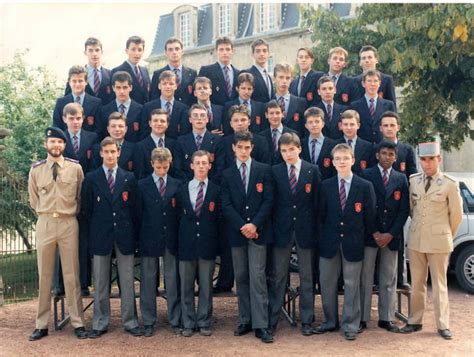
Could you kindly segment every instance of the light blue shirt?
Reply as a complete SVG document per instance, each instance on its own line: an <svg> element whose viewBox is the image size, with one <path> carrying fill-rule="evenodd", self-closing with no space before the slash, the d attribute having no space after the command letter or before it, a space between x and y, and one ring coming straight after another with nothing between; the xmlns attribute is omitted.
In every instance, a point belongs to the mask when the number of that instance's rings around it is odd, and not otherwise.
<svg viewBox="0 0 474 357"><path fill-rule="evenodd" d="M112 170L113 170L112 175L114 179L114 183L116 180L116 178L118 166L117 164ZM102 165L102 167L104 171L106 179L108 178L109 170L109 168L104 165Z"/></svg>
<svg viewBox="0 0 474 357"><path fill-rule="evenodd" d="M159 192L159 179L162 178L163 178L165 186L166 186L167 182L167 175L166 175L162 177L157 176L155 172L153 172L152 177L154 181L154 183L155 183L158 190Z"/></svg>
<svg viewBox="0 0 474 357"><path fill-rule="evenodd" d="M357 134L354 138L350 139L348 138L344 135L345 142L349 145L348 142L348 140L352 140L352 141L351 145L350 145L353 151L354 152L355 152L355 148L357 140Z"/></svg>
<svg viewBox="0 0 474 357"><path fill-rule="evenodd" d="M159 140L162 139L163 141L163 147L165 147L165 135L164 135L160 137L156 135L153 133L150 134L150 135L154 142L156 147L158 147Z"/></svg>
<svg viewBox="0 0 474 357"><path fill-rule="evenodd" d="M247 105L248 111L249 109L249 113L251 116L251 99L250 99L245 102L249 103ZM239 97L239 99L238 97L240 105L243 105L245 101L244 99L243 101L243 99Z"/></svg>
<svg viewBox="0 0 474 357"><path fill-rule="evenodd" d="M252 160L250 156L249 158L246 162L245 160L246 168L246 175L245 192L249 191L248 190L249 179L250 173L251 164ZM244 163L236 159L236 165L239 171L240 175L242 175L241 166Z"/></svg>
<svg viewBox="0 0 474 357"><path fill-rule="evenodd" d="M73 134L72 132L68 130L68 133L70 137L71 141L72 144L73 141L73 136L76 136L78 139L78 145L80 145L81 131L81 129L80 129L77 134Z"/></svg>
<svg viewBox="0 0 474 357"><path fill-rule="evenodd" d="M297 159L299 160L294 164L295 168L295 173L296 179L298 182L300 172L301 170L301 159ZM290 174L291 164L286 163L287 169L288 177L290 177Z"/></svg>
<svg viewBox="0 0 474 357"><path fill-rule="evenodd" d="M174 100L174 98L170 100L169 101L163 98L163 96L160 96L161 108L165 110L167 110L166 105L167 102L170 102L171 106L171 113L173 112Z"/></svg>
<svg viewBox="0 0 474 357"><path fill-rule="evenodd" d="M281 97L285 98L284 99L285 107L285 117L288 112L288 110L290 99L290 94L289 91L286 95L282 96L278 96L277 94L276 99L279 105L280 102L279 101Z"/></svg>
<svg viewBox="0 0 474 357"><path fill-rule="evenodd" d="M79 105L83 106L83 104L85 96L86 93L84 92L81 94L77 95L72 92L71 93L73 97L73 102L76 103L76 97L79 97L80 99Z"/></svg>
<svg viewBox="0 0 474 357"><path fill-rule="evenodd" d="M231 64L228 64L227 67L229 68L228 73L229 78L231 85L232 89L233 88L234 78L234 72L232 67ZM219 62L218 62L221 68L224 78L225 80L225 74L224 67L225 65Z"/></svg>
<svg viewBox="0 0 474 357"><path fill-rule="evenodd" d="M115 100L117 107L117 109L120 113L120 105L123 104L125 106L124 115L127 116L131 105L131 99L129 98L126 102L122 103L117 99Z"/></svg>
<svg viewBox="0 0 474 357"><path fill-rule="evenodd" d="M87 75L87 79L88 83L93 90L95 89L94 86L94 71L96 68L86 65ZM97 68L97 70L101 84L102 82L102 68L101 66Z"/></svg>
<svg viewBox="0 0 474 357"><path fill-rule="evenodd" d="M195 178L189 182L188 187L191 205L192 205L193 209L195 209L196 201L199 190L199 183L202 181L199 181ZM205 198L207 190L208 184L208 178L207 178L202 182L204 182L203 193L203 198Z"/></svg>
<svg viewBox="0 0 474 357"><path fill-rule="evenodd" d="M352 172L349 176L345 177L340 177L338 173L338 190L339 190L341 182L341 179L344 179L345 182L344 185L346 193L346 199L348 198L353 176Z"/></svg>
<svg viewBox="0 0 474 357"><path fill-rule="evenodd" d="M365 94L364 96L366 100L367 106L369 109L370 107L370 99L374 99L374 110L376 109L377 105L377 103L378 97L376 96L372 98Z"/></svg>
<svg viewBox="0 0 474 357"><path fill-rule="evenodd" d="M308 143L310 155L311 157L312 151L312 140L315 139L316 139L315 151L315 155L314 162L317 162L318 159L325 139L323 135L321 134L320 136L316 138L311 136L311 134L308 138ZM313 160L313 157L310 158Z"/></svg>
<svg viewBox="0 0 474 357"><path fill-rule="evenodd" d="M182 71L183 66L181 65L177 67L171 66L173 65L168 64L169 69L172 71L176 74L175 70L179 71L177 72L179 77L179 82L176 83L179 85L181 83L183 75L183 69Z"/></svg>

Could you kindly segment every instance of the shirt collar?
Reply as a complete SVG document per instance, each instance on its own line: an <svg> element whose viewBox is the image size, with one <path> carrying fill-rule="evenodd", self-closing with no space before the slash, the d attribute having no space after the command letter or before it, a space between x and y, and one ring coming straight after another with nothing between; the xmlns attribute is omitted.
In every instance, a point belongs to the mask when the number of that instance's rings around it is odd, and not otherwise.
<svg viewBox="0 0 474 357"><path fill-rule="evenodd" d="M199 189L199 183L202 181L198 181L196 178L192 178L194 179L191 182L191 187L193 187L197 189L198 187ZM205 188L207 188L209 179L207 178L203 181L205 184Z"/></svg>
<svg viewBox="0 0 474 357"><path fill-rule="evenodd" d="M264 67L262 67L256 64L254 64L257 69L258 69L262 74L265 70L267 74L269 74L268 69Z"/></svg>
<svg viewBox="0 0 474 357"><path fill-rule="evenodd" d="M227 65L224 64L218 61L218 63L222 70L224 70L225 65L226 66L231 70L232 70L232 67L230 63Z"/></svg>
<svg viewBox="0 0 474 357"><path fill-rule="evenodd" d="M182 66L183 68L182 64L177 67L175 67L170 64L168 64L168 66L171 71L178 70L182 73Z"/></svg>
<svg viewBox="0 0 474 357"><path fill-rule="evenodd" d="M104 165L102 165L102 167L106 175L106 177L107 177L109 170L109 168ZM119 165L115 165L115 166L116 167L112 168L113 172L112 175L115 176L117 172L118 166Z"/></svg>
<svg viewBox="0 0 474 357"><path fill-rule="evenodd" d="M56 161L55 161L48 157L47 160L47 164L49 168L52 168L54 163L57 162L60 167L62 168L64 165L65 160L63 156L62 156Z"/></svg>
<svg viewBox="0 0 474 357"><path fill-rule="evenodd" d="M250 156L249 159L246 161L245 162L247 170L247 173L252 161L252 159ZM238 169L240 170L240 168L243 162L240 161L236 159L236 164Z"/></svg>
<svg viewBox="0 0 474 357"><path fill-rule="evenodd" d="M379 165L381 164L377 164L377 166L381 174L382 175L383 175L383 171L385 170L382 166ZM390 175L392 168L391 166L390 168L389 168L386 170L388 174L390 177Z"/></svg>
<svg viewBox="0 0 474 357"><path fill-rule="evenodd" d="M313 137L310 133L309 138L309 139L310 144L312 140L315 139L316 139L318 143L323 143L325 137L323 136L322 131L318 137Z"/></svg>
<svg viewBox="0 0 474 357"><path fill-rule="evenodd" d="M158 144L159 139L163 139L163 143L165 140L165 135L160 136L162 137L156 135L152 132L151 134L150 132L150 135L155 143L156 144Z"/></svg>
<svg viewBox="0 0 474 357"><path fill-rule="evenodd" d="M117 99L115 100L116 102L117 108L119 109L120 105L123 104L127 110L130 107L131 103L131 99L129 96L128 100L123 103L122 103Z"/></svg>
<svg viewBox="0 0 474 357"><path fill-rule="evenodd" d="M294 165L296 169L297 173L301 172L301 167L302 163L301 159L298 159L298 160ZM286 163L287 168L288 172L289 173L291 166L291 164Z"/></svg>
<svg viewBox="0 0 474 357"><path fill-rule="evenodd" d="M74 135L76 136L77 136L78 140L79 138L80 140L81 130L80 128L79 130L76 134L73 134L71 131L67 130L70 137L72 139Z"/></svg>
<svg viewBox="0 0 474 357"><path fill-rule="evenodd" d="M378 103L377 102L377 96L371 97L366 94L364 96L367 102L369 103L370 99L374 99L374 104Z"/></svg>
<svg viewBox="0 0 474 357"><path fill-rule="evenodd" d="M352 144L355 144L357 140L358 136L357 135L353 138L351 139L347 138L344 134L344 138L346 142L346 144L348 140L352 140Z"/></svg>
<svg viewBox="0 0 474 357"><path fill-rule="evenodd" d="M153 179L155 184L159 184L159 179L160 177L155 174L157 173L153 172L152 175ZM167 175L166 175L162 177L164 179L165 185L167 182Z"/></svg>
<svg viewBox="0 0 474 357"><path fill-rule="evenodd" d="M195 133L197 132L192 131L194 137L196 140L197 135L201 135L202 139L203 139L206 133L206 128L202 134Z"/></svg>
<svg viewBox="0 0 474 357"><path fill-rule="evenodd" d="M166 105L167 102L170 102L173 107L174 104L174 98L173 98L170 100L165 99L163 96L160 96L160 98L162 106ZM165 109L163 106L162 109Z"/></svg>
<svg viewBox="0 0 474 357"><path fill-rule="evenodd" d="M290 93L288 92L284 95L276 95L277 102L281 96L282 97L286 100L284 101L289 101L290 97Z"/></svg>
<svg viewBox="0 0 474 357"><path fill-rule="evenodd" d="M275 129L281 134L283 134L283 126L281 122L278 128ZM273 131L273 129L275 128L271 128L272 133Z"/></svg>
<svg viewBox="0 0 474 357"><path fill-rule="evenodd" d="M337 178L338 176L338 182L340 182L342 178L343 179L344 179L346 183L350 185L353 178L353 173L351 172L349 176L343 177L341 177L338 173Z"/></svg>
<svg viewBox="0 0 474 357"><path fill-rule="evenodd" d="M131 63L128 59L126 61L130 66L132 69L136 69L134 68L140 65L139 64L135 64L137 65Z"/></svg>
<svg viewBox="0 0 474 357"><path fill-rule="evenodd" d="M251 99L245 100L241 98L240 97L239 95L239 102L242 106L245 101L247 102L250 107L251 104Z"/></svg>

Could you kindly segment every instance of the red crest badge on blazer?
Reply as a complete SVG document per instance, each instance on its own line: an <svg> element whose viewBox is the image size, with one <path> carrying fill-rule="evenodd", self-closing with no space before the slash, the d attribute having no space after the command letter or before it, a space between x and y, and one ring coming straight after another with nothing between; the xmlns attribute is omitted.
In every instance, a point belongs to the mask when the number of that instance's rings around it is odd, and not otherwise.
<svg viewBox="0 0 474 357"><path fill-rule="evenodd" d="M209 204L209 210L210 212L214 212L215 208L215 202L211 201Z"/></svg>
<svg viewBox="0 0 474 357"><path fill-rule="evenodd" d="M365 160L361 160L360 163L360 168L362 169L366 169L367 167L367 162Z"/></svg>
<svg viewBox="0 0 474 357"><path fill-rule="evenodd" d="M341 96L343 102L348 102L349 100L348 94L346 93L342 93Z"/></svg>
<svg viewBox="0 0 474 357"><path fill-rule="evenodd" d="M133 161L129 160L127 163L128 170L131 171L133 170Z"/></svg>
<svg viewBox="0 0 474 357"><path fill-rule="evenodd" d="M174 209L176 206L176 199L174 196L171 200L171 205Z"/></svg>
<svg viewBox="0 0 474 357"><path fill-rule="evenodd" d="M329 158L324 158L323 161L323 166L327 168L328 167L330 167L331 161L331 159Z"/></svg>
<svg viewBox="0 0 474 357"><path fill-rule="evenodd" d="M313 186L309 183L307 184L305 184L305 192L307 193L311 193L312 187Z"/></svg>
<svg viewBox="0 0 474 357"><path fill-rule="evenodd" d="M355 212L360 213L362 210L362 203L358 202L356 202L354 208L355 206Z"/></svg>
<svg viewBox="0 0 474 357"><path fill-rule="evenodd" d="M193 93L193 86L192 85L188 85L187 90L188 88L188 93L191 94Z"/></svg>
<svg viewBox="0 0 474 357"><path fill-rule="evenodd" d="M261 125L261 117L257 115L255 119L257 125Z"/></svg>
<svg viewBox="0 0 474 357"><path fill-rule="evenodd" d="M90 149L86 151L86 156L89 161L92 157L92 152Z"/></svg>
<svg viewBox="0 0 474 357"><path fill-rule="evenodd" d="M89 124L90 126L94 125L94 118L93 116L88 116L87 119L88 126Z"/></svg>
<svg viewBox="0 0 474 357"><path fill-rule="evenodd" d="M378 93L378 97L383 99L384 97L384 93L385 92L381 91L379 92Z"/></svg>
<svg viewBox="0 0 474 357"><path fill-rule="evenodd" d="M257 192L261 193L262 191L263 193L263 183L258 183L257 182L256 187Z"/></svg>
<svg viewBox="0 0 474 357"><path fill-rule="evenodd" d="M210 153L211 161L210 159L211 163L215 161L215 153Z"/></svg>
<svg viewBox="0 0 474 357"><path fill-rule="evenodd" d="M127 202L128 200L128 193L129 192L126 191L122 192L122 198L124 202Z"/></svg>
<svg viewBox="0 0 474 357"><path fill-rule="evenodd" d="M310 90L310 92L307 92L306 97L307 101L312 101L313 99L313 94Z"/></svg>
<svg viewBox="0 0 474 357"><path fill-rule="evenodd" d="M138 132L140 128L139 122L134 122L133 125L133 130L136 132Z"/></svg>
<svg viewBox="0 0 474 357"><path fill-rule="evenodd" d="M400 162L400 170L401 172L405 172L406 170L406 163L404 162Z"/></svg>
<svg viewBox="0 0 474 357"><path fill-rule="evenodd" d="M299 113L294 113L293 116L293 120L296 122L300 121L299 120Z"/></svg>
<svg viewBox="0 0 474 357"><path fill-rule="evenodd" d="M108 95L112 94L111 93L111 89L110 86L107 86L106 89Z"/></svg>
<svg viewBox="0 0 474 357"><path fill-rule="evenodd" d="M398 201L401 199L401 192L399 191L394 191L394 198L397 202Z"/></svg>

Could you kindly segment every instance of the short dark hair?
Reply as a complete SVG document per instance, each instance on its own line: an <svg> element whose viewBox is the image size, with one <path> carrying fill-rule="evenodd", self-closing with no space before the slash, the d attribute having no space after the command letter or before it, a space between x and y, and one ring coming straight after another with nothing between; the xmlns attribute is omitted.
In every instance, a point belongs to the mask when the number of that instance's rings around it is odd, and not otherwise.
<svg viewBox="0 0 474 357"><path fill-rule="evenodd" d="M87 81L87 71L85 67L80 65L74 65L69 69L68 74L68 81L70 80L73 75L84 75L85 80Z"/></svg>
<svg viewBox="0 0 474 357"><path fill-rule="evenodd" d="M325 75L321 77L318 80L317 84L317 88L319 89L321 85L328 82L332 82L335 86L335 81L329 76Z"/></svg>
<svg viewBox="0 0 474 357"><path fill-rule="evenodd" d="M307 121L308 117L319 117L324 123L325 119L324 111L318 107L309 107L304 113L305 120Z"/></svg>
<svg viewBox="0 0 474 357"><path fill-rule="evenodd" d="M277 101L275 99L271 99L266 105L265 108L265 112L268 112L269 109L277 109L277 108L281 110L281 108Z"/></svg>
<svg viewBox="0 0 474 357"><path fill-rule="evenodd" d="M233 47L233 43L231 39L228 37L224 36L216 39L215 45L215 49L219 48L217 47L223 44L227 44L231 46L232 49Z"/></svg>
<svg viewBox="0 0 474 357"><path fill-rule="evenodd" d="M90 46L99 46L101 49L102 51L102 45L101 41L94 37L90 37L88 38L87 38L84 45L84 49L87 50L87 47Z"/></svg>
<svg viewBox="0 0 474 357"><path fill-rule="evenodd" d="M206 77L202 76L198 76L200 77L196 77L193 83L193 90L195 90L196 85L199 83L205 83L212 87L212 83L210 79Z"/></svg>
<svg viewBox="0 0 474 357"><path fill-rule="evenodd" d="M169 114L165 109L161 108L157 108L153 110L152 110L149 117L149 121L151 121L152 116L155 115L166 115L167 120L168 124L170 121Z"/></svg>
<svg viewBox="0 0 474 357"><path fill-rule="evenodd" d="M255 80L254 76L250 73L245 72L239 74L237 80L237 87L246 82L249 82L252 86L253 88L255 85Z"/></svg>
<svg viewBox="0 0 474 357"><path fill-rule="evenodd" d="M176 75L173 71L169 70L164 70L166 71L161 72L159 76L159 82L170 79L174 78L176 82Z"/></svg>
<svg viewBox="0 0 474 357"><path fill-rule="evenodd" d="M361 52L372 51L373 51L376 58L378 58L378 51L374 46L370 45L363 45L359 52L359 56L363 53Z"/></svg>
<svg viewBox="0 0 474 357"><path fill-rule="evenodd" d="M230 107L228 113L229 120L231 121L234 114L237 113L241 113L246 115L249 119L250 121L250 113L248 107L244 105L234 105Z"/></svg>
<svg viewBox="0 0 474 357"><path fill-rule="evenodd" d="M112 112L109 116L107 121L107 125L109 125L111 120L122 120L125 124L127 127L127 119L125 115L119 112Z"/></svg>
<svg viewBox="0 0 474 357"><path fill-rule="evenodd" d="M380 123L382 122L383 118L388 117L392 117L396 118L397 124L400 125L400 118L398 114L398 113L391 111L386 111L381 115L380 119Z"/></svg>
<svg viewBox="0 0 474 357"><path fill-rule="evenodd" d="M118 71L113 74L111 82L113 87L114 85L115 87L115 82L126 82L130 85L132 85L133 82L131 76L128 72L124 71Z"/></svg>
<svg viewBox="0 0 474 357"><path fill-rule="evenodd" d="M376 149L376 153L380 153L381 150L385 148L385 149L389 149L394 150L397 155L397 147L396 143L390 140L383 139L380 143L377 144Z"/></svg>
<svg viewBox="0 0 474 357"><path fill-rule="evenodd" d="M294 145L300 148L301 148L301 143L300 139L296 133L292 132L288 132L282 134L278 142L279 147L282 145Z"/></svg>
<svg viewBox="0 0 474 357"><path fill-rule="evenodd" d="M364 72L362 76L362 81L365 82L366 78L370 76L377 76L380 81L381 81L381 75L379 71L378 70L370 69Z"/></svg>
<svg viewBox="0 0 474 357"><path fill-rule="evenodd" d="M243 132L238 132L234 134L233 143L235 145L240 141L249 141L253 145L254 140L253 139L253 134L249 131L241 131Z"/></svg>
<svg viewBox="0 0 474 357"><path fill-rule="evenodd" d="M175 43L179 43L179 44L182 50L183 49L183 45L182 41L178 38L174 37L171 37L167 39L164 46L165 52L167 49L167 45L170 44Z"/></svg>
<svg viewBox="0 0 474 357"><path fill-rule="evenodd" d="M212 160L212 157L210 153L208 151L204 150L198 150L194 152L191 157L191 163L194 162L194 158L197 157L207 156L208 159L211 164Z"/></svg>
<svg viewBox="0 0 474 357"><path fill-rule="evenodd" d="M100 149L102 152L102 148L108 145L115 145L120 152L120 145L118 141L109 136L106 136L100 143Z"/></svg>
<svg viewBox="0 0 474 357"><path fill-rule="evenodd" d="M312 49L308 47L302 47L297 50L297 56L300 51L305 51L311 59L314 59L314 55Z"/></svg>
<svg viewBox="0 0 474 357"><path fill-rule="evenodd" d="M132 36L128 38L126 42L126 48L128 49L131 43L138 44L136 45L143 44L143 47L145 47L145 41L142 37L138 36Z"/></svg>
<svg viewBox="0 0 474 357"><path fill-rule="evenodd" d="M81 113L83 117L84 115L84 111L82 106L78 103L73 102L65 105L63 109L63 117L65 117L68 115L75 115L79 113Z"/></svg>
<svg viewBox="0 0 474 357"><path fill-rule="evenodd" d="M269 51L269 43L267 42L263 39L259 38L259 39L254 40L251 45L252 53L254 53L257 46L265 45Z"/></svg>
<svg viewBox="0 0 474 357"><path fill-rule="evenodd" d="M188 116L190 117L192 112L197 109L206 111L207 113L207 109L204 105L196 103L195 103L189 108L188 112Z"/></svg>

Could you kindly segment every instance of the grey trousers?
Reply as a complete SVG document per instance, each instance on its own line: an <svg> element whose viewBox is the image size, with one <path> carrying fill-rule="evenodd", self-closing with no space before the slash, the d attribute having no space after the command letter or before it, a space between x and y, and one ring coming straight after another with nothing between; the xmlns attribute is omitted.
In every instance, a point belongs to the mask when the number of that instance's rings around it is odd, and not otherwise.
<svg viewBox="0 0 474 357"><path fill-rule="evenodd" d="M104 256L94 255L93 260L93 272L95 289L94 296L94 307L92 329L99 330L107 330L110 320L110 299L109 290L110 278L111 254ZM121 307L121 315L123 326L127 330L140 326L138 325L137 312L135 303L134 280L134 255L123 255L115 243L115 250L117 261L117 267L119 275Z"/></svg>
<svg viewBox="0 0 474 357"><path fill-rule="evenodd" d="M394 310L396 298L397 274L397 269L398 251L392 251L387 247L381 248L369 247L365 247L361 281L361 320L366 322L370 320L371 305L372 299L372 291L374 276L375 263L378 251L380 252L379 271L379 280L378 319L384 321L392 321L394 318Z"/></svg>
<svg viewBox="0 0 474 357"><path fill-rule="evenodd" d="M360 300L360 280L362 268L362 261L356 262L347 261L344 257L342 251L341 247L333 258L328 258L320 257L320 277L321 293L324 317L323 326L329 328L335 328L338 324L338 280L341 269L341 259L342 265L344 285L344 300L342 316L342 328L344 332L356 333L359 327L361 315Z"/></svg>
<svg viewBox="0 0 474 357"><path fill-rule="evenodd" d="M268 297L265 268L266 268L266 245L258 245L252 240L248 240L247 244L243 246L231 248L234 273L238 300L239 316L239 324L251 324L254 329L268 327Z"/></svg>
<svg viewBox="0 0 474 357"><path fill-rule="evenodd" d="M156 292L157 282L157 277L159 257L141 257L140 286L140 307L143 320L145 326L156 324L157 316ZM164 267L164 277L166 288L167 309L168 321L172 327L179 327L181 324L181 309L179 291L179 286L178 263L176 257L166 249L163 259Z"/></svg>
<svg viewBox="0 0 474 357"><path fill-rule="evenodd" d="M212 280L215 262L214 260L210 260L198 259L200 260L187 261L179 260L179 272L181 284L181 306L183 327L187 329L193 329L197 327L202 328L210 328L213 308ZM199 288L198 305L197 312L195 306L195 298L194 294L195 284L195 278L198 271Z"/></svg>
<svg viewBox="0 0 474 357"><path fill-rule="evenodd" d="M283 304L286 287L288 283L288 277L290 257L293 243L297 241L293 237L293 242L286 247L273 247L273 276L270 281L269 296L269 321L271 326L277 325L281 310ZM314 320L314 296L313 292L312 259L312 248L306 249L300 248L296 242L296 249L298 257L298 262L300 285L299 307L301 324L311 324Z"/></svg>

